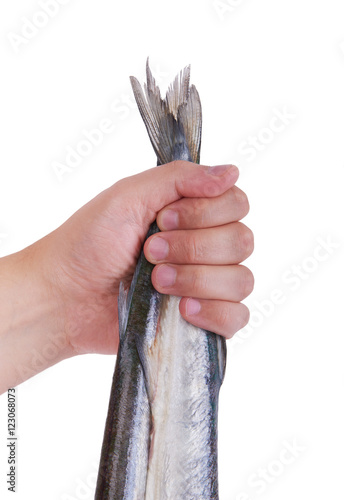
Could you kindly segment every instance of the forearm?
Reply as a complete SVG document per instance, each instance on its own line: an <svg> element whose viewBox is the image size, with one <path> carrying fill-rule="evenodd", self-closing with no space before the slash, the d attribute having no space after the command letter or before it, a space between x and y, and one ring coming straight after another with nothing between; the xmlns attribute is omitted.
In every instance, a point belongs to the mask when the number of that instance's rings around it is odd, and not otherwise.
<svg viewBox="0 0 344 500"><path fill-rule="evenodd" d="M59 317L59 304L48 280L45 276L44 261L40 267L40 241L17 253L0 259L0 314L1 318L0 327L0 393L5 392L9 387L13 387L43 370L64 359L73 355L73 351L66 339L62 321Z"/></svg>

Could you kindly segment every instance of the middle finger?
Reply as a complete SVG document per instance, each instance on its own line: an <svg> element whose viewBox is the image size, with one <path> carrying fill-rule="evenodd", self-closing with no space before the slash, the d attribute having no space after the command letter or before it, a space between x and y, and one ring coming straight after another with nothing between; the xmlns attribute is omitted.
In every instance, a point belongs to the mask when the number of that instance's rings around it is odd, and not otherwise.
<svg viewBox="0 0 344 500"><path fill-rule="evenodd" d="M253 252L253 235L251 230L241 222L233 223L213 228L190 230L180 230L161 232L153 235L145 242L144 251L147 260L154 264L165 262L180 264L198 264L219 265L238 264L247 258Z"/></svg>

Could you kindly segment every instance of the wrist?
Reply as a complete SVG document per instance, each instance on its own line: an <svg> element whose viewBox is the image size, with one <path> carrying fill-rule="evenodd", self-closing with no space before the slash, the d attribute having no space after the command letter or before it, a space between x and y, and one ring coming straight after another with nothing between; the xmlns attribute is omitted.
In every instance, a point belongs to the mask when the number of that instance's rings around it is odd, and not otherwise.
<svg viewBox="0 0 344 500"><path fill-rule="evenodd" d="M6 257L0 260L0 303L2 322L0 326L0 354L2 377L0 388L0 393L5 391L10 387L15 386L52 365L74 354L64 331L61 300L50 278L49 259L45 250L46 240L42 239L21 251Z"/></svg>

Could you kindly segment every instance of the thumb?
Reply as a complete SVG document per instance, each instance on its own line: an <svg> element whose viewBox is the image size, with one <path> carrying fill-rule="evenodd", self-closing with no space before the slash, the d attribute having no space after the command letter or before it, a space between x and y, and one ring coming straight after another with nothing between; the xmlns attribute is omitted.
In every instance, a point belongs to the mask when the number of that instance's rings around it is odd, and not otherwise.
<svg viewBox="0 0 344 500"><path fill-rule="evenodd" d="M239 172L236 166L232 165L221 165L213 167L201 165L186 161L176 161L156 167L130 177L123 179L114 185L120 188L121 195L132 199L146 207L148 211L156 214L164 207L183 197L214 197L222 194L234 185L238 178Z"/></svg>

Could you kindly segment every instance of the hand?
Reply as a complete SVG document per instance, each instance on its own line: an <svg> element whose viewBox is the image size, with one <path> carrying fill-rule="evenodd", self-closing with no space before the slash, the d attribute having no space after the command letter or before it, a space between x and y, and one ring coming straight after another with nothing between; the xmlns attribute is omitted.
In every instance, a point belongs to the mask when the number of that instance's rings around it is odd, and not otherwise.
<svg viewBox="0 0 344 500"><path fill-rule="evenodd" d="M239 302L252 291L253 283L252 273L245 267L237 265L251 254L253 246L252 233L247 227L237 221L248 213L248 203L245 194L234 185L238 176L237 168L232 166L220 176L208 175L208 168L186 162L178 162L155 168L122 180L99 195L75 214L52 235L50 248L54 249L53 277L60 291L61 315L65 317L65 328L69 341L76 353L94 352L115 353L118 347L118 329L117 302L119 283L130 284L140 250L150 224L156 218L162 234L151 236L144 248L146 258L156 266L152 275L152 283L158 291L183 297L180 306L180 312L189 322L228 337L248 322L248 309ZM175 284L167 285L167 279L175 274ZM201 307L199 314L194 314L198 303ZM171 209L179 219L175 223ZM197 302L186 297L199 298ZM167 253L163 256L163 243Z"/></svg>
<svg viewBox="0 0 344 500"><path fill-rule="evenodd" d="M0 270L6 287L0 290L0 299L4 310L3 335L0 328L0 352L4 353L1 366L7 365L7 387L11 386L14 379L17 383L63 359L80 353L117 353L119 340L118 333L117 298L120 281L130 284L143 241L151 223L156 219L162 232L149 238L144 247L146 258L156 265L152 274L152 282L158 291L183 297L180 303L180 312L188 322L228 337L247 323L249 310L239 302L251 292L253 285L252 274L246 267L237 265L252 253L253 241L251 230L238 221L248 213L248 204L245 194L234 185L239 171L233 166L211 168L187 162L175 162L150 169L140 174L123 179L101 193L78 211L59 228L24 250L1 260ZM22 347L9 367L5 353L13 350L18 343ZM162 246L153 252L158 241L167 243L167 253L162 254ZM167 286L167 278L175 271L175 283ZM195 314L195 308L199 303L200 311ZM8 288L7 275L11 283Z"/></svg>

